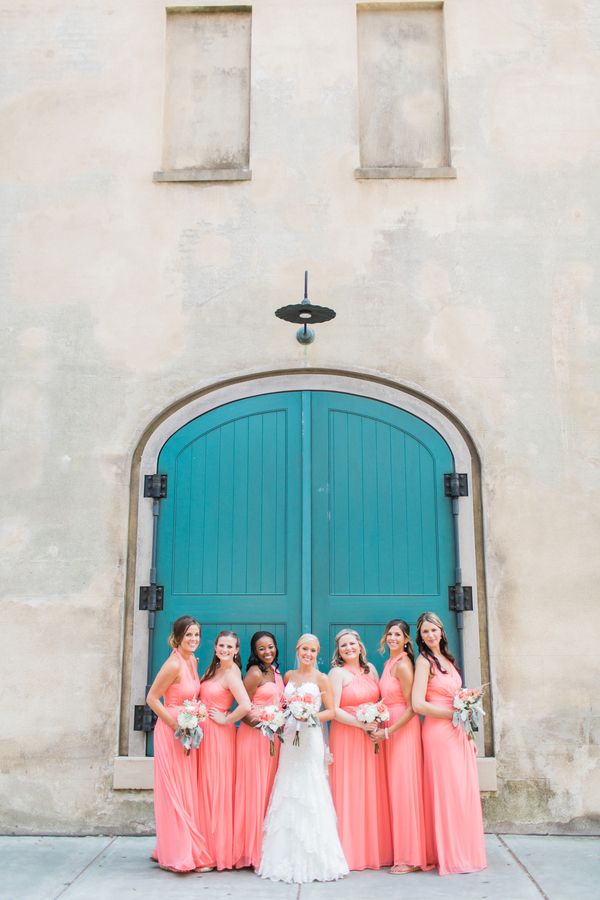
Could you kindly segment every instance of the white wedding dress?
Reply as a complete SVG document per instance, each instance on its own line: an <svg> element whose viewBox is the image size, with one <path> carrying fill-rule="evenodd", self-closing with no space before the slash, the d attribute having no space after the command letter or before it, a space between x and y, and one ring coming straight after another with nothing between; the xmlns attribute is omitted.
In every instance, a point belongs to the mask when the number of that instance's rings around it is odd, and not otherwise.
<svg viewBox="0 0 600 900"><path fill-rule="evenodd" d="M349 870L338 836L336 816L326 772L325 751L321 726L310 727L305 723L299 723L299 747L293 744L298 722L291 718L285 726L278 768L265 821L261 860L257 874L266 879L291 883L301 883L336 880L348 874ZM310 682L304 683L298 687L289 682L284 695L289 698L297 689L301 694L310 693L320 698L319 686Z"/></svg>

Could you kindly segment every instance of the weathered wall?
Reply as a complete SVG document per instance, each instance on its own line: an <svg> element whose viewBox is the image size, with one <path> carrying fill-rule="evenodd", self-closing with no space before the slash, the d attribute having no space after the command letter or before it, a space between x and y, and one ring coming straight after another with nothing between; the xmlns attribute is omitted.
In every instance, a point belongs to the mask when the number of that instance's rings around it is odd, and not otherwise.
<svg viewBox="0 0 600 900"><path fill-rule="evenodd" d="M3 830L84 832L147 829L153 820L147 795L111 791L112 757L117 754L130 472L133 450L147 423L167 405L205 383L248 372L318 366L371 373L417 388L460 418L479 449L482 463L487 585L499 793L486 804L490 827L596 829L600 818L598 673L599 386L597 277L600 26L596 0L446 0L445 9L451 153L457 179L359 181L355 4L346 0L254 0L252 22L250 181L224 184L153 184L162 151L165 14L162 2L0 1L2 205L0 283L4 306L2 457L4 514L0 543L4 597L0 610L0 677L5 691L0 746ZM305 351L272 311L300 297L303 268L310 271L311 299L334 307L339 315Z"/></svg>

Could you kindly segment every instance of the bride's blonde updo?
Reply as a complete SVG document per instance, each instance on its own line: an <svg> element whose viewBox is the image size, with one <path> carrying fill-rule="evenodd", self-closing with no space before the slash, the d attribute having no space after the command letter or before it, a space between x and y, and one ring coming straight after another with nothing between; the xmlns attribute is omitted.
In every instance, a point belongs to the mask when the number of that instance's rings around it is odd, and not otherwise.
<svg viewBox="0 0 600 900"><path fill-rule="evenodd" d="M320 649L320 644L319 640L315 634L309 633L305 633L300 636L297 641L295 648L296 652L302 644L308 642L312 642L316 643L317 647L317 653Z"/></svg>

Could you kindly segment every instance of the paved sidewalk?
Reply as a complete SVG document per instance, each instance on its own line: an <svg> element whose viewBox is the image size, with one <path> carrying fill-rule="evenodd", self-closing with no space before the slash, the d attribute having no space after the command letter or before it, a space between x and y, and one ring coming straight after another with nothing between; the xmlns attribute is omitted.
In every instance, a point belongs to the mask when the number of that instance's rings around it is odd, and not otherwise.
<svg viewBox="0 0 600 900"><path fill-rule="evenodd" d="M148 859L154 843L152 837L26 837L0 836L0 899L5 900L162 900L222 900L231 897L241 900L348 900L415 898L422 900L538 900L597 900L600 896L600 837L497 835L487 835L488 868L483 872L470 875L440 877L434 873L417 873L405 876L390 876L387 870L358 872L339 882L298 886L266 882L249 871L178 875L161 870Z"/></svg>

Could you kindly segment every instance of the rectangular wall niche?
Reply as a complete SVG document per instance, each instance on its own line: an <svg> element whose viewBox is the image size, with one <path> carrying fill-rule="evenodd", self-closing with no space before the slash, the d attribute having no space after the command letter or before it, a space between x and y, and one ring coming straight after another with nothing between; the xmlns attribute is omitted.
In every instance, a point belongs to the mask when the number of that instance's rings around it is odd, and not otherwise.
<svg viewBox="0 0 600 900"><path fill-rule="evenodd" d="M154 174L154 181L191 181L246 180L251 177L249 166L251 10L248 6L212 7L175 7L167 9L163 170Z"/></svg>
<svg viewBox="0 0 600 900"><path fill-rule="evenodd" d="M455 170L451 168L449 153L446 75L442 2L409 2L405 3L367 3L357 5L359 102L360 167L354 174L359 178L428 178L455 177Z"/></svg>

